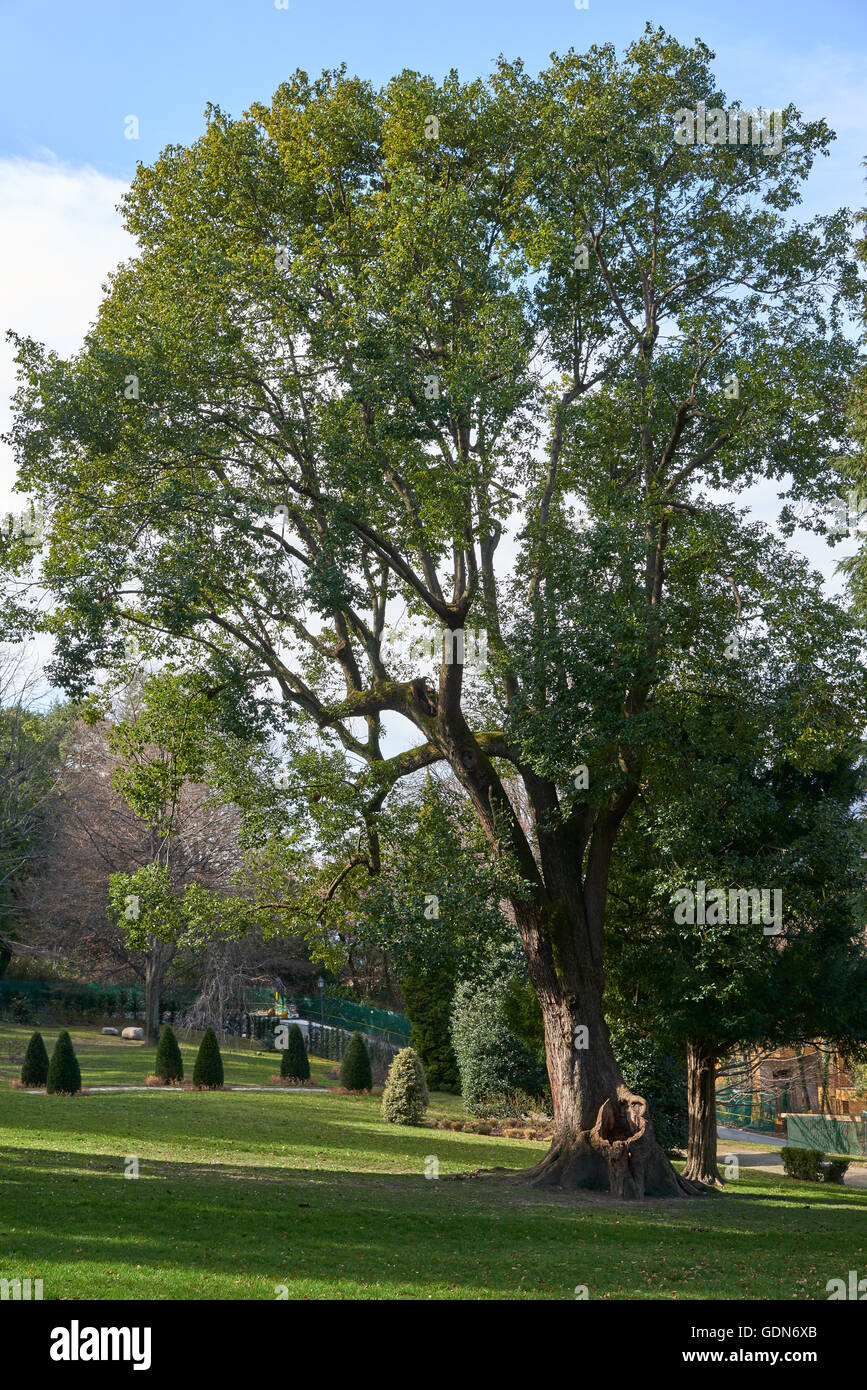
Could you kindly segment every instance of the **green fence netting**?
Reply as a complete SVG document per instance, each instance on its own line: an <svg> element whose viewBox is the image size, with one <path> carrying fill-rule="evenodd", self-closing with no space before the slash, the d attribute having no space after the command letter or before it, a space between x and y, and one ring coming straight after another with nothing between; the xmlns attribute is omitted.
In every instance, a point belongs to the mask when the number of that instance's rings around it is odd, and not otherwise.
<svg viewBox="0 0 867 1390"><path fill-rule="evenodd" d="M726 1127L735 1128L747 1128L768 1133L775 1133L780 1106L779 1098L774 1092L762 1092L756 1096L734 1089L719 1087L716 1094L718 1123Z"/></svg>
<svg viewBox="0 0 867 1390"><path fill-rule="evenodd" d="M95 1018L137 1016L144 1008L144 989L134 985L97 985L73 981L42 981L2 979L0 983L0 1014L25 1022L32 1016L44 1013L67 1012ZM161 1002L163 1013L175 1013L190 1004L197 993L193 988L175 987L164 992Z"/></svg>
<svg viewBox="0 0 867 1390"><path fill-rule="evenodd" d="M24 1022L42 1013L66 1013L89 1017L135 1017L144 1011L144 990L136 985L97 985L72 981L42 981L2 979L0 983L0 1014ZM328 996L310 996L287 992L281 995L281 1005L293 1003L300 1017L349 1032L358 1031L401 1047L409 1044L411 1022L399 1013ZM192 1004L197 992L193 987L171 986L161 996L161 1014L173 1016ZM277 1007L274 991L263 989L248 991L246 1006L247 1013ZM236 1032L248 1031L239 1025Z"/></svg>
<svg viewBox="0 0 867 1390"><path fill-rule="evenodd" d="M828 1154L859 1155L867 1154L867 1122L862 1118L833 1116L822 1114L790 1114L786 1115L786 1130L788 1143L794 1147L816 1149Z"/></svg>
<svg viewBox="0 0 867 1390"><path fill-rule="evenodd" d="M412 1026L408 1018L399 1013L328 996L310 996L288 993L281 998L295 1006L300 1017L350 1031L360 1031L371 1037L380 1037L389 1042L401 1045L408 1044ZM248 998L248 1008L265 1007L277 1007L274 991L260 990L251 992Z"/></svg>

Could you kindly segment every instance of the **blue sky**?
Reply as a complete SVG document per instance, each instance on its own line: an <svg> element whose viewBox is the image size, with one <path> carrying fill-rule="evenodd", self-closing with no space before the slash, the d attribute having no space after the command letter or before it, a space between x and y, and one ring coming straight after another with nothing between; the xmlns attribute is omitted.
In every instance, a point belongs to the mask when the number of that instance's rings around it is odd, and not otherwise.
<svg viewBox="0 0 867 1390"><path fill-rule="evenodd" d="M72 164L91 164L107 174L128 179L138 158L149 162L168 142L191 140L201 129L204 104L210 100L237 114L254 99L267 99L282 79L298 66L314 72L345 60L351 69L380 83L405 66L440 75L454 65L466 76L486 71L498 53L523 57L532 70L544 65L550 52L611 40L622 48L651 19L685 41L700 35L718 54L718 69L726 91L752 105L775 107L803 94L824 92L834 107L836 78L847 80L846 50L862 63L867 42L867 7L862 0L800 0L703 7L677 0L638 4L633 0L590 0L587 10L577 10L573 0L288 0L288 9L277 9L273 0L151 0L146 4L109 0L6 0L0 7L4 40L0 71L0 156L40 157L47 151ZM139 141L124 139L124 116L139 115Z"/></svg>

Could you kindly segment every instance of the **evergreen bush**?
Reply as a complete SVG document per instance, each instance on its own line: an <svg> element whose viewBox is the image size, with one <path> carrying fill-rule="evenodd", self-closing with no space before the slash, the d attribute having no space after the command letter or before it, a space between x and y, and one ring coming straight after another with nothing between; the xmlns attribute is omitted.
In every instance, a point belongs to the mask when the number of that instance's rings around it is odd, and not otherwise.
<svg viewBox="0 0 867 1390"><path fill-rule="evenodd" d="M418 1125L422 1123L429 1099L424 1070L419 1057L412 1047L406 1047L396 1055L389 1071L382 1098L382 1115L386 1121L397 1124Z"/></svg>
<svg viewBox="0 0 867 1390"><path fill-rule="evenodd" d="M37 1031L33 1033L28 1044L21 1072L21 1081L23 1085L30 1087L42 1087L46 1085L49 1069L49 1059L41 1033Z"/></svg>
<svg viewBox="0 0 867 1390"><path fill-rule="evenodd" d="M289 1078L301 1081L308 1079L310 1075L310 1066L302 1032L299 1026L293 1022L288 1031L287 1046L282 1052L280 1068L280 1078Z"/></svg>
<svg viewBox="0 0 867 1390"><path fill-rule="evenodd" d="M452 1015L452 1043L459 1067L464 1105L469 1113L484 1117L506 1113L509 1100L517 1091L535 1099L536 1107L546 1104L547 1074L545 1067L526 1047L507 1024L503 1009L505 981L494 977L461 982L456 989Z"/></svg>
<svg viewBox="0 0 867 1390"><path fill-rule="evenodd" d="M370 1057L364 1037L360 1032L353 1032L345 1051L340 1072L341 1085L346 1089L352 1091L370 1090L372 1086L372 1075Z"/></svg>
<svg viewBox="0 0 867 1390"><path fill-rule="evenodd" d="M223 1064L217 1039L213 1029L208 1027L202 1039L195 1062L193 1078L194 1086L201 1088L217 1088L222 1086L224 1077Z"/></svg>
<svg viewBox="0 0 867 1390"><path fill-rule="evenodd" d="M155 1074L168 1083L183 1080L184 1071L181 1052L175 1035L171 1027L164 1026L161 1031L156 1054Z"/></svg>
<svg viewBox="0 0 867 1390"><path fill-rule="evenodd" d="M64 1030L59 1033L57 1041L53 1050L48 1070L46 1086L47 1093L74 1095L81 1089L81 1078L80 1069L68 1031Z"/></svg>
<svg viewBox="0 0 867 1390"><path fill-rule="evenodd" d="M842 1184L844 1176L850 1165L850 1159L838 1157L829 1157L823 1161L821 1166L825 1182Z"/></svg>
<svg viewBox="0 0 867 1390"><path fill-rule="evenodd" d="M790 1146L786 1146L781 1149L782 1160L785 1173L794 1179L802 1181L818 1181L820 1176L820 1164L823 1159L822 1151L814 1149L804 1149Z"/></svg>

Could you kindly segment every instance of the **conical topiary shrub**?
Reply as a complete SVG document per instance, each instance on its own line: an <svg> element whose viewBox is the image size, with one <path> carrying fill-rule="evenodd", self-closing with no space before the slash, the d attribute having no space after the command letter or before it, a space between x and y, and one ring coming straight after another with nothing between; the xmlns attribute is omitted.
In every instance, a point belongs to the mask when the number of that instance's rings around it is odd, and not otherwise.
<svg viewBox="0 0 867 1390"><path fill-rule="evenodd" d="M193 1078L194 1086L201 1088L217 1088L223 1086L223 1064L216 1035L209 1026L202 1039L195 1063Z"/></svg>
<svg viewBox="0 0 867 1390"><path fill-rule="evenodd" d="M383 1118L392 1123L408 1125L421 1125L429 1099L424 1071L419 1057L412 1047L406 1047L396 1055L391 1065L383 1093L382 1106Z"/></svg>
<svg viewBox="0 0 867 1390"><path fill-rule="evenodd" d="M280 1073L281 1078L290 1078L302 1081L308 1079L310 1075L310 1067L302 1033L297 1024L292 1024L288 1031L287 1047L283 1050L281 1058Z"/></svg>
<svg viewBox="0 0 867 1390"><path fill-rule="evenodd" d="M37 1031L31 1036L25 1056L21 1072L21 1081L24 1086L31 1087L42 1087L46 1085L49 1069L49 1059L41 1033Z"/></svg>
<svg viewBox="0 0 867 1390"><path fill-rule="evenodd" d="M181 1052L175 1035L171 1027L166 1026L162 1028L156 1053L155 1072L164 1082L169 1083L182 1080L184 1072Z"/></svg>
<svg viewBox="0 0 867 1390"><path fill-rule="evenodd" d="M372 1086L372 1076L369 1052L363 1035L359 1032L354 1032L351 1037L345 1051L341 1067L340 1078L341 1084L345 1089L355 1091L371 1090Z"/></svg>
<svg viewBox="0 0 867 1390"><path fill-rule="evenodd" d="M81 1088L81 1075L79 1066L68 1031L62 1030L59 1035L52 1054L48 1070L46 1089L49 1094L76 1094Z"/></svg>

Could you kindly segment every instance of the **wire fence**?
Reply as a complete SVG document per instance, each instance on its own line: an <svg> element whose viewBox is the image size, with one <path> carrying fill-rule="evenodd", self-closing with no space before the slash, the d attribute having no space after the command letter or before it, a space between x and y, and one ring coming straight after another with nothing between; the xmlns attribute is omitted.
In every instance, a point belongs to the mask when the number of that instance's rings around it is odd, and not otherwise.
<svg viewBox="0 0 867 1390"><path fill-rule="evenodd" d="M402 1047L408 1045L412 1026L409 1019L399 1013L326 995L321 997L287 993L284 997L287 1004L293 1004L300 1017L338 1028L361 1032L370 1037L376 1037ZM272 1006L277 1013L280 1007L275 1000L274 991L260 990L249 992L248 1007L252 1010L261 1005Z"/></svg>
<svg viewBox="0 0 867 1390"><path fill-rule="evenodd" d="M247 1008L227 1011L210 1020L210 1026L235 1049L243 1051L272 1051L274 1030L284 1013L293 1013L317 1036L313 1054L341 1061L346 1040L355 1030L367 1036L369 1048L380 1043L389 1059L410 1041L411 1021L398 1013L328 996L284 995L281 1003L270 990L249 990ZM81 982L0 979L0 1019L24 1025L46 1021L76 1024L132 1024L144 1016L144 990L137 985L94 985ZM161 997L161 1019L192 1040L201 1037L201 1029L185 1027L184 1015L199 993L192 987L171 987Z"/></svg>
<svg viewBox="0 0 867 1390"><path fill-rule="evenodd" d="M770 1091L751 1092L738 1088L720 1087L716 1091L717 1120L720 1125L732 1128L747 1128L765 1133L774 1133L777 1128L780 1111L780 1098L776 1092Z"/></svg>

